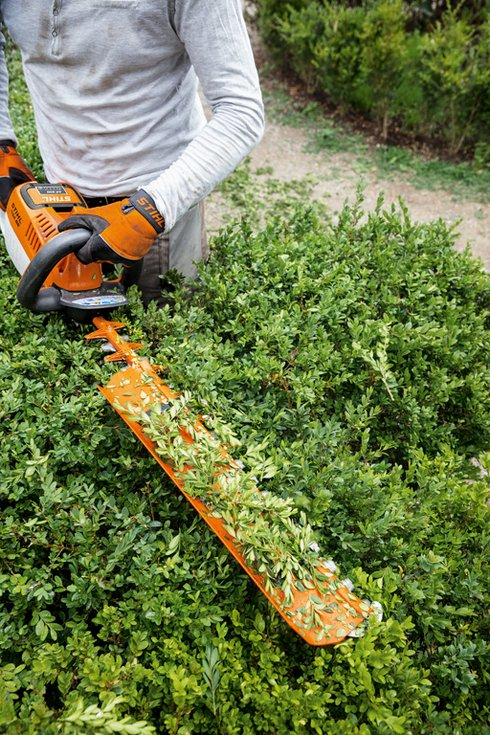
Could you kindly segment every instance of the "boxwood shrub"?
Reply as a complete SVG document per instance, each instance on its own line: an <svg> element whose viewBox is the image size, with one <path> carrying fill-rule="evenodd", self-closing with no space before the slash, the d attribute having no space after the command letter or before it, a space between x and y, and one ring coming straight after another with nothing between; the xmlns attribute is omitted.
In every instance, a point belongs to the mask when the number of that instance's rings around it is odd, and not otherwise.
<svg viewBox="0 0 490 735"><path fill-rule="evenodd" d="M324 649L309 648L286 626L96 390L114 368L103 364L97 348L82 341L87 330L56 316L32 316L14 301L17 276L4 258L0 275L0 375L3 440L0 446L0 729L9 734L173 733L389 735L400 734L482 735L489 732L488 599L488 459L489 415L488 277L469 253L455 254L452 234L442 222L421 225L411 222L404 208L384 210L381 200L376 211L365 215L360 204L345 208L335 223L313 209L301 207L289 218L271 217L265 229L254 233L246 222L226 230L214 243L212 256L191 299L177 286L170 307L144 310L136 290L124 315L131 336L146 341L146 352L165 368L165 379L176 389L190 391L193 406L271 493L293 499L311 523L324 556L334 558L361 596L384 604L384 621L372 624L364 637Z"/></svg>

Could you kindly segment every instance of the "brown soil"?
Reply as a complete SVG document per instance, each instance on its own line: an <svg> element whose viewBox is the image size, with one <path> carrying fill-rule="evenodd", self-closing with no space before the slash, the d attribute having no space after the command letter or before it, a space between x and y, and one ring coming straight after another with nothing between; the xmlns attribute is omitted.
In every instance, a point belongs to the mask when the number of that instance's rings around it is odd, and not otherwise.
<svg viewBox="0 0 490 735"><path fill-rule="evenodd" d="M411 218L416 221L426 222L441 218L451 225L458 223L456 229L458 235L456 247L462 250L468 243L474 255L482 258L486 268L490 272L490 205L467 201L455 201L451 192L439 191L435 192L416 188L402 179L380 180L375 171L362 175L362 181L356 170L355 156L343 153L331 154L325 152L313 153L306 150L309 139L305 131L291 126L268 122L264 138L251 155L252 172L257 168L270 166L274 177L280 180L287 181L313 175L315 179L314 198L325 201L334 213L338 212L346 201L353 202L356 197L356 190L361 180L364 187L364 205L367 210L374 208L379 195L382 191L387 206L401 197L407 206ZM207 208L208 225L211 232L222 226L229 216L229 207L218 192L209 197Z"/></svg>

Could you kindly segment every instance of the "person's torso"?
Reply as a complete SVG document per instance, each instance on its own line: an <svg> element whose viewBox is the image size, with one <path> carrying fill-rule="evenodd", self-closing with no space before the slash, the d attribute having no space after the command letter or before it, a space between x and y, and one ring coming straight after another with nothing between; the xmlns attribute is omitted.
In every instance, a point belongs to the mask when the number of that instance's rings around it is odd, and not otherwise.
<svg viewBox="0 0 490 735"><path fill-rule="evenodd" d="M94 89L101 90L122 77L134 77L151 67L156 68L163 63L167 65L178 63L185 51L173 28L173 0L1 0L1 6L6 26L13 41L22 51L23 59L26 65L37 65L56 66L62 64L67 68L73 67L84 68L84 73L79 75L78 87L81 93Z"/></svg>
<svg viewBox="0 0 490 735"><path fill-rule="evenodd" d="M21 51L27 81L33 102L42 153L48 177L68 179L87 193L124 194L157 174L171 163L187 145L203 123L202 114L196 102L196 81L188 55L173 26L173 0L1 0L0 8L9 34Z"/></svg>

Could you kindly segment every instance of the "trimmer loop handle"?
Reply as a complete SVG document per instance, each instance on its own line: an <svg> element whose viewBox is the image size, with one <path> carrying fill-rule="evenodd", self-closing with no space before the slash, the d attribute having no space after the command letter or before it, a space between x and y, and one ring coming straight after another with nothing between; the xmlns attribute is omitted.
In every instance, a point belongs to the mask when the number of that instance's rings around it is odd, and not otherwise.
<svg viewBox="0 0 490 735"><path fill-rule="evenodd" d="M79 228L59 233L43 246L25 270L17 289L17 298L23 306L36 313L59 311L64 308L60 303L61 294L58 288L51 287L40 290L52 270L60 261L68 255L77 251L86 244L91 235L90 231Z"/></svg>

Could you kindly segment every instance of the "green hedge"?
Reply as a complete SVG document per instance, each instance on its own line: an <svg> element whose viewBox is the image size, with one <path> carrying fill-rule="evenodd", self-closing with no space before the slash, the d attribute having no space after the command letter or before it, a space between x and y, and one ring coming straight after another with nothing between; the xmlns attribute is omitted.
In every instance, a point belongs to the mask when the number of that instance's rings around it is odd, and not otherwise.
<svg viewBox="0 0 490 735"><path fill-rule="evenodd" d="M388 136L391 122L395 119L407 132L444 141L449 153L456 154L467 148L476 149L479 160L490 161L490 17L487 9L475 7L471 14L462 2L452 9L448 4L445 11L421 29L414 24L414 17L428 17L420 3L406 3L401 0L368 0L358 3L312 0L289 2L282 0L259 0L261 31L273 54L294 71L306 84L309 90L326 93L335 103L347 108L357 109L379 121L384 138Z"/></svg>
<svg viewBox="0 0 490 735"><path fill-rule="evenodd" d="M453 234L441 223L414 225L404 211L384 211L381 206L365 218L360 207L345 208L337 225L302 207L288 220L272 219L266 229L254 235L245 224L219 237L191 304L178 288L172 309L144 311L136 292L126 313L120 314L176 389L191 390L194 410L216 417L214 428L222 438L234 431L239 445L232 451L252 470L271 458L278 471L261 486L280 497L291 498L308 516L325 556L333 556L361 596L383 602L386 620L372 626L365 637L323 650L309 648L287 627L95 389L110 374L97 349L82 340L86 330L57 317L27 314L14 300L18 276L4 257L0 258L0 409L3 430L0 455L0 731L10 735L193 734L264 735L488 735L490 670L488 658L488 482L471 460L489 446L489 278L469 255L453 251ZM11 62L13 113L23 152L40 172L32 116L14 58ZM480 457L489 470L490 457Z"/></svg>
<svg viewBox="0 0 490 735"><path fill-rule="evenodd" d="M274 220L258 235L241 226L220 237L191 304L178 289L173 309L144 311L135 292L127 315L132 337L143 338L173 387L191 391L194 408L217 418L215 430L228 423L239 440L234 453L252 469L270 457L278 471L262 485L272 493L293 498L312 524L324 554L336 560L362 596L382 601L386 617L361 639L323 650L309 648L286 626L94 388L109 375L96 348L83 343L84 329L52 316L28 315L13 299L17 277L5 262L0 275L0 371L2 424L6 429L0 449L0 728L9 735L128 733L206 733L287 735L301 733L360 735L488 733L488 574L483 540L488 533L487 484L468 460L489 445L488 334L489 279L469 255L453 252L453 238L442 223L415 225L405 213L380 209L363 220L360 208L345 209L337 225L301 208L290 221Z"/></svg>

